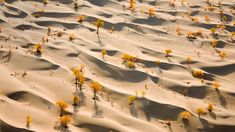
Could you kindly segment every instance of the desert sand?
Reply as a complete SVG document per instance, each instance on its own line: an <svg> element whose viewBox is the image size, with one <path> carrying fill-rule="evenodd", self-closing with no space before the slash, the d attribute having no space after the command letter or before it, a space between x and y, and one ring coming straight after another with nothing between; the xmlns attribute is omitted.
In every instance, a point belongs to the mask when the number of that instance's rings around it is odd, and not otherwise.
<svg viewBox="0 0 235 132"><path fill-rule="evenodd" d="M0 0L0 7L0 122L0 132L26 132L30 131L45 132L61 131L82 132L195 132L199 131L208 132L235 132L235 124L235 29L235 0L127 0L4 0Z"/></svg>

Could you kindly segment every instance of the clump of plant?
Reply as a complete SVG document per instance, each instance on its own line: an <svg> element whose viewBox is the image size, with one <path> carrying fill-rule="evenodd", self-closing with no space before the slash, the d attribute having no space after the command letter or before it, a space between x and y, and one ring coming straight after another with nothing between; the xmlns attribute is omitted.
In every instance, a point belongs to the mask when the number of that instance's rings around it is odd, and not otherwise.
<svg viewBox="0 0 235 132"><path fill-rule="evenodd" d="M223 59L226 57L227 53L223 51L220 51L219 54L220 58Z"/></svg>
<svg viewBox="0 0 235 132"><path fill-rule="evenodd" d="M93 24L95 24L97 28L97 32L95 33L99 34L99 29L103 27L104 25L104 21L100 19L99 19Z"/></svg>
<svg viewBox="0 0 235 132"><path fill-rule="evenodd" d="M50 36L51 31L51 27L49 26L48 25L47 35Z"/></svg>
<svg viewBox="0 0 235 132"><path fill-rule="evenodd" d="M177 27L176 30L177 35L180 35L182 30L181 27Z"/></svg>
<svg viewBox="0 0 235 132"><path fill-rule="evenodd" d="M96 81L95 81L91 83L91 87L93 90L94 96L93 98L96 102L96 95L100 90L101 92L102 86Z"/></svg>
<svg viewBox="0 0 235 132"><path fill-rule="evenodd" d="M102 57L104 60L104 58L107 53L107 52L104 48L101 52Z"/></svg>
<svg viewBox="0 0 235 132"><path fill-rule="evenodd" d="M192 58L188 56L186 59L186 62L189 64L192 60Z"/></svg>
<svg viewBox="0 0 235 132"><path fill-rule="evenodd" d="M216 28L211 28L210 30L212 35L215 35L216 32Z"/></svg>
<svg viewBox="0 0 235 132"><path fill-rule="evenodd" d="M72 99L73 103L72 105L75 107L77 107L80 101L80 98L76 95L74 95Z"/></svg>
<svg viewBox="0 0 235 132"><path fill-rule="evenodd" d="M213 105L212 104L208 104L207 109L210 113L211 112L213 111Z"/></svg>
<svg viewBox="0 0 235 132"><path fill-rule="evenodd" d="M217 90L218 90L221 85L219 82L216 81L212 83L212 87Z"/></svg>
<svg viewBox="0 0 235 132"><path fill-rule="evenodd" d="M128 97L128 104L131 105L132 105L137 98L136 96L132 96L132 95Z"/></svg>
<svg viewBox="0 0 235 132"><path fill-rule="evenodd" d="M135 0L130 0L130 6L129 7L131 11L134 11L135 9Z"/></svg>
<svg viewBox="0 0 235 132"><path fill-rule="evenodd" d="M61 118L64 114L66 108L68 108L68 104L66 102L62 101L57 101L56 104L60 109L60 116Z"/></svg>
<svg viewBox="0 0 235 132"><path fill-rule="evenodd" d="M195 71L194 69L192 73L195 78L197 78L202 79L204 75L204 72L203 71L199 69L195 69Z"/></svg>
<svg viewBox="0 0 235 132"><path fill-rule="evenodd" d="M42 0L42 2L45 6L46 5L48 4L48 0Z"/></svg>
<svg viewBox="0 0 235 132"><path fill-rule="evenodd" d="M172 54L172 49L165 49L165 55L166 57L170 57L171 52Z"/></svg>
<svg viewBox="0 0 235 132"><path fill-rule="evenodd" d="M148 9L149 18L150 17L152 17L154 15L155 9L151 7L151 8Z"/></svg>
<svg viewBox="0 0 235 132"><path fill-rule="evenodd" d="M85 16L84 15L80 15L79 17L78 15L77 22L81 23L85 20Z"/></svg>
<svg viewBox="0 0 235 132"><path fill-rule="evenodd" d="M191 115L190 112L186 111L183 111L181 114L182 120L186 120L187 121Z"/></svg>
<svg viewBox="0 0 235 132"><path fill-rule="evenodd" d="M71 121L71 116L67 115L64 115L59 118L60 124L61 127L68 128L68 125Z"/></svg>
<svg viewBox="0 0 235 132"><path fill-rule="evenodd" d="M69 37L69 41L73 41L75 39L75 35L74 34L70 34Z"/></svg>
<svg viewBox="0 0 235 132"><path fill-rule="evenodd" d="M207 15L205 15L205 21L208 22L210 21L210 17Z"/></svg>
<svg viewBox="0 0 235 132"><path fill-rule="evenodd" d="M82 71L82 67L80 68L73 68L72 71L75 78L75 84L77 85L78 84L81 92L82 88L82 87L85 81L85 79L84 75Z"/></svg>
<svg viewBox="0 0 235 132"><path fill-rule="evenodd" d="M42 44L38 43L34 45L33 52L38 55L41 55L43 51L43 49Z"/></svg>
<svg viewBox="0 0 235 132"><path fill-rule="evenodd" d="M211 46L214 48L217 46L218 42L217 40L213 40L212 42L211 40Z"/></svg>
<svg viewBox="0 0 235 132"><path fill-rule="evenodd" d="M135 68L135 62L139 61L138 60L138 58L128 54L124 54L122 57L123 63L124 63L126 67L131 68Z"/></svg>
<svg viewBox="0 0 235 132"><path fill-rule="evenodd" d="M31 122L32 124L32 120L31 116L27 115L29 116L26 116L26 127L29 128L30 128Z"/></svg>
<svg viewBox="0 0 235 132"><path fill-rule="evenodd" d="M199 108L196 110L199 117L202 115L206 114L207 113L205 109L203 108Z"/></svg>

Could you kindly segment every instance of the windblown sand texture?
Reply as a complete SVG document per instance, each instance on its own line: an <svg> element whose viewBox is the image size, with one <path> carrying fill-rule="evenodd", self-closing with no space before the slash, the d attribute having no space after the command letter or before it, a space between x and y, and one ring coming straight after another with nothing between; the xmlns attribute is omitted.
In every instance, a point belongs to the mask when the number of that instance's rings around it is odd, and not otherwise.
<svg viewBox="0 0 235 132"><path fill-rule="evenodd" d="M0 132L26 132L30 131L45 132L61 131L82 132L217 132L235 132L235 25L235 0L197 0L185 1L181 4L181 0L136 0L133 8L129 8L130 4L129 0L11 0L0 0L0 105ZM72 118L67 128L60 125L59 120L60 110L56 103L61 100L69 104L63 115L68 115ZM82 91L76 88L75 79L72 69L80 67L84 67L82 71L86 80L82 87ZM93 81L99 82L102 88L96 95L96 99L94 102L92 85ZM97 27L93 24L99 19L104 20L104 26L99 28L99 34L96 34ZM72 98L76 93L80 100L79 105L74 108ZM123 61L124 54L134 57L133 61ZM41 54L36 53L35 45L42 46ZM26 116L31 117L30 126L26 127ZM209 103L213 107L211 112L207 110ZM79 18L85 19L81 22L77 22ZM55 128L57 121L57 131ZM78 9L74 8L77 4Z"/></svg>

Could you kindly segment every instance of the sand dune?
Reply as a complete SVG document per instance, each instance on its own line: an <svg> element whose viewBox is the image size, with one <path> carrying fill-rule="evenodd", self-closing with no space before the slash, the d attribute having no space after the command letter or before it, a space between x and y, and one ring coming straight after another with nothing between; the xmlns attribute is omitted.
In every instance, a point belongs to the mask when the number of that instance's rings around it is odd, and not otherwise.
<svg viewBox="0 0 235 132"><path fill-rule="evenodd" d="M235 63L234 59L235 53L235 20L234 13L235 0L193 0L189 1L177 0L136 0L131 4L129 0L0 0L0 116L0 132L26 132L30 131L47 132L57 131L88 132L190 132L200 131L207 132L235 132L235 91L234 87L235 81ZM68 106L60 113L59 103L64 103ZM85 79L81 89L79 87L83 78ZM97 35L97 27L100 23L100 27ZM97 94L93 95L96 88ZM78 103L74 98L78 98Z"/></svg>

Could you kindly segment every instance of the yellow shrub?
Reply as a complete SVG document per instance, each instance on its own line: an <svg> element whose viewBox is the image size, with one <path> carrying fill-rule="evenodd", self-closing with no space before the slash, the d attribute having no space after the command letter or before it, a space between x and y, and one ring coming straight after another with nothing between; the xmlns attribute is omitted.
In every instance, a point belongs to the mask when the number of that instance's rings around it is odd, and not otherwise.
<svg viewBox="0 0 235 132"><path fill-rule="evenodd" d="M205 109L203 108L199 108L198 107L197 112L199 116L202 115L206 114L207 113Z"/></svg>
<svg viewBox="0 0 235 132"><path fill-rule="evenodd" d="M187 111L183 111L181 114L182 119L188 120L188 118L192 115Z"/></svg>
<svg viewBox="0 0 235 132"><path fill-rule="evenodd" d="M198 78L202 78L204 76L204 72L203 71L199 69L197 69L193 70L193 73L192 73L194 77Z"/></svg>
<svg viewBox="0 0 235 132"><path fill-rule="evenodd" d="M26 116L26 127L29 128L32 121L32 120L31 116Z"/></svg>
<svg viewBox="0 0 235 132"><path fill-rule="evenodd" d="M132 105L137 98L136 96L129 96L128 99L128 104L131 105Z"/></svg>
<svg viewBox="0 0 235 132"><path fill-rule="evenodd" d="M212 112L213 108L213 105L212 104L208 104L207 110L211 112Z"/></svg>

